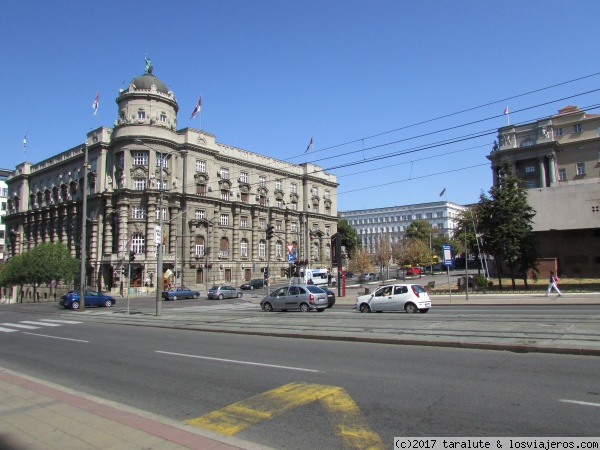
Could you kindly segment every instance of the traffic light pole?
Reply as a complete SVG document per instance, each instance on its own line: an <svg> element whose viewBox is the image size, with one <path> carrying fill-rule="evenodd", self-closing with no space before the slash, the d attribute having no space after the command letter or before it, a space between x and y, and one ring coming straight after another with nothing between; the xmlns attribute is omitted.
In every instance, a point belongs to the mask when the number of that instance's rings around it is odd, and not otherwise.
<svg viewBox="0 0 600 450"><path fill-rule="evenodd" d="M130 297L131 277L131 262L128 266L128 279L127 298L127 314L130 315Z"/></svg>

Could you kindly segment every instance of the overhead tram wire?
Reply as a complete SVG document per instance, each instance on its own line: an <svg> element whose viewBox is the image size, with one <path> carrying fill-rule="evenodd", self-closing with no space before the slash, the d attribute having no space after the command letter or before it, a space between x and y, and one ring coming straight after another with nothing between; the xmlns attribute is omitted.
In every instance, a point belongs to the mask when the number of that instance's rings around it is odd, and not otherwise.
<svg viewBox="0 0 600 450"><path fill-rule="evenodd" d="M377 188L391 185L424 178L428 178L434 176L443 175L455 172L472 169L480 167L490 166L488 162L483 164L476 165L455 169L445 171L416 177L412 177L407 179L395 181L390 182L377 185L374 185L341 192L337 192L337 196L343 195L345 194Z"/></svg>
<svg viewBox="0 0 600 450"><path fill-rule="evenodd" d="M383 132L373 135L338 144L313 151L313 153L329 150L362 141L366 139L370 139L406 129L417 126L429 123L446 118L451 117L493 105L507 102L507 101L522 97L571 83L600 75L600 72L588 75L570 80L516 95L459 111L423 121L411 124L395 129ZM303 155L297 155L288 159L300 158Z"/></svg>

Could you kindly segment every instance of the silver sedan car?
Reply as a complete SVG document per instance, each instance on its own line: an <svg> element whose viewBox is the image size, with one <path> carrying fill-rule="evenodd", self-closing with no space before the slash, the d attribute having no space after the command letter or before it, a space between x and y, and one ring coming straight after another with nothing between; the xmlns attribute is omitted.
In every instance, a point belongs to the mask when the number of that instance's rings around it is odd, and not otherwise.
<svg viewBox="0 0 600 450"><path fill-rule="evenodd" d="M220 300L224 298L241 298L243 295L243 291L232 286L226 285L216 285L211 287L208 291L208 299L218 299Z"/></svg>
<svg viewBox="0 0 600 450"><path fill-rule="evenodd" d="M327 308L328 304L327 294L320 288L316 286L304 286L293 285L280 288L276 290L268 296L264 297L260 304L263 311L270 312L276 310L280 310L285 311L298 309L303 312L308 312L315 309L319 312L323 311Z"/></svg>

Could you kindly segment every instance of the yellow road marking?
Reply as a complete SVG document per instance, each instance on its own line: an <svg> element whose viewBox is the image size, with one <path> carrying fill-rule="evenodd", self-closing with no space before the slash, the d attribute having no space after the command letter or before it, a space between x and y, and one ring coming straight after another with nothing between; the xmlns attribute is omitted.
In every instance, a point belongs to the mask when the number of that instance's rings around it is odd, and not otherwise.
<svg viewBox="0 0 600 450"><path fill-rule="evenodd" d="M227 435L233 435L253 425L278 416L292 409L318 400L327 412L335 433L342 441L345 448L376 449L381 449L385 448L380 436L369 428L366 420L356 404L343 388L309 383L291 383L236 403L193 419L187 420L188 424Z"/></svg>

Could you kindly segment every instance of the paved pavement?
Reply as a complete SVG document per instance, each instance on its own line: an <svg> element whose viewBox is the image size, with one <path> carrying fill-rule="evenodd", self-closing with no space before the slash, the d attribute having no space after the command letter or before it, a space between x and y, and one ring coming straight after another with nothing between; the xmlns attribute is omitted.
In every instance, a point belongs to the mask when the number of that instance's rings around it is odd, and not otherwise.
<svg viewBox="0 0 600 450"><path fill-rule="evenodd" d="M474 317L467 320L477 331L464 329L466 321L442 324L431 314L418 316L428 321L416 320L402 321L403 328L399 330L398 321L408 316L395 314L373 315L377 320L365 322L363 314L345 314L342 326L336 325L342 316L315 313L301 326L295 326L294 321L308 316L297 314L262 314L246 318L242 308L233 319L230 310L219 313L218 305L208 315L202 307L164 309L161 318L148 313L126 314L126 310L114 308L89 309L80 315L80 319L140 325L254 334L416 345L429 345L534 352L559 353L600 356L600 320L596 314L591 320L582 322L568 318L552 317L553 328L548 338L548 329L532 330L531 322L502 323L496 328L483 324ZM206 431L37 379L0 368L0 448L10 450L63 449L233 449L237 448L250 449L266 448L252 443ZM432 296L433 306L490 305L518 304L525 306L556 304L600 305L600 294L566 294L561 297L539 295L494 295L470 294L468 299L462 294ZM346 298L338 298L334 310L350 310L354 304L358 289L348 290ZM248 308L256 307L262 295L245 295ZM64 311L70 318L79 313Z"/></svg>

